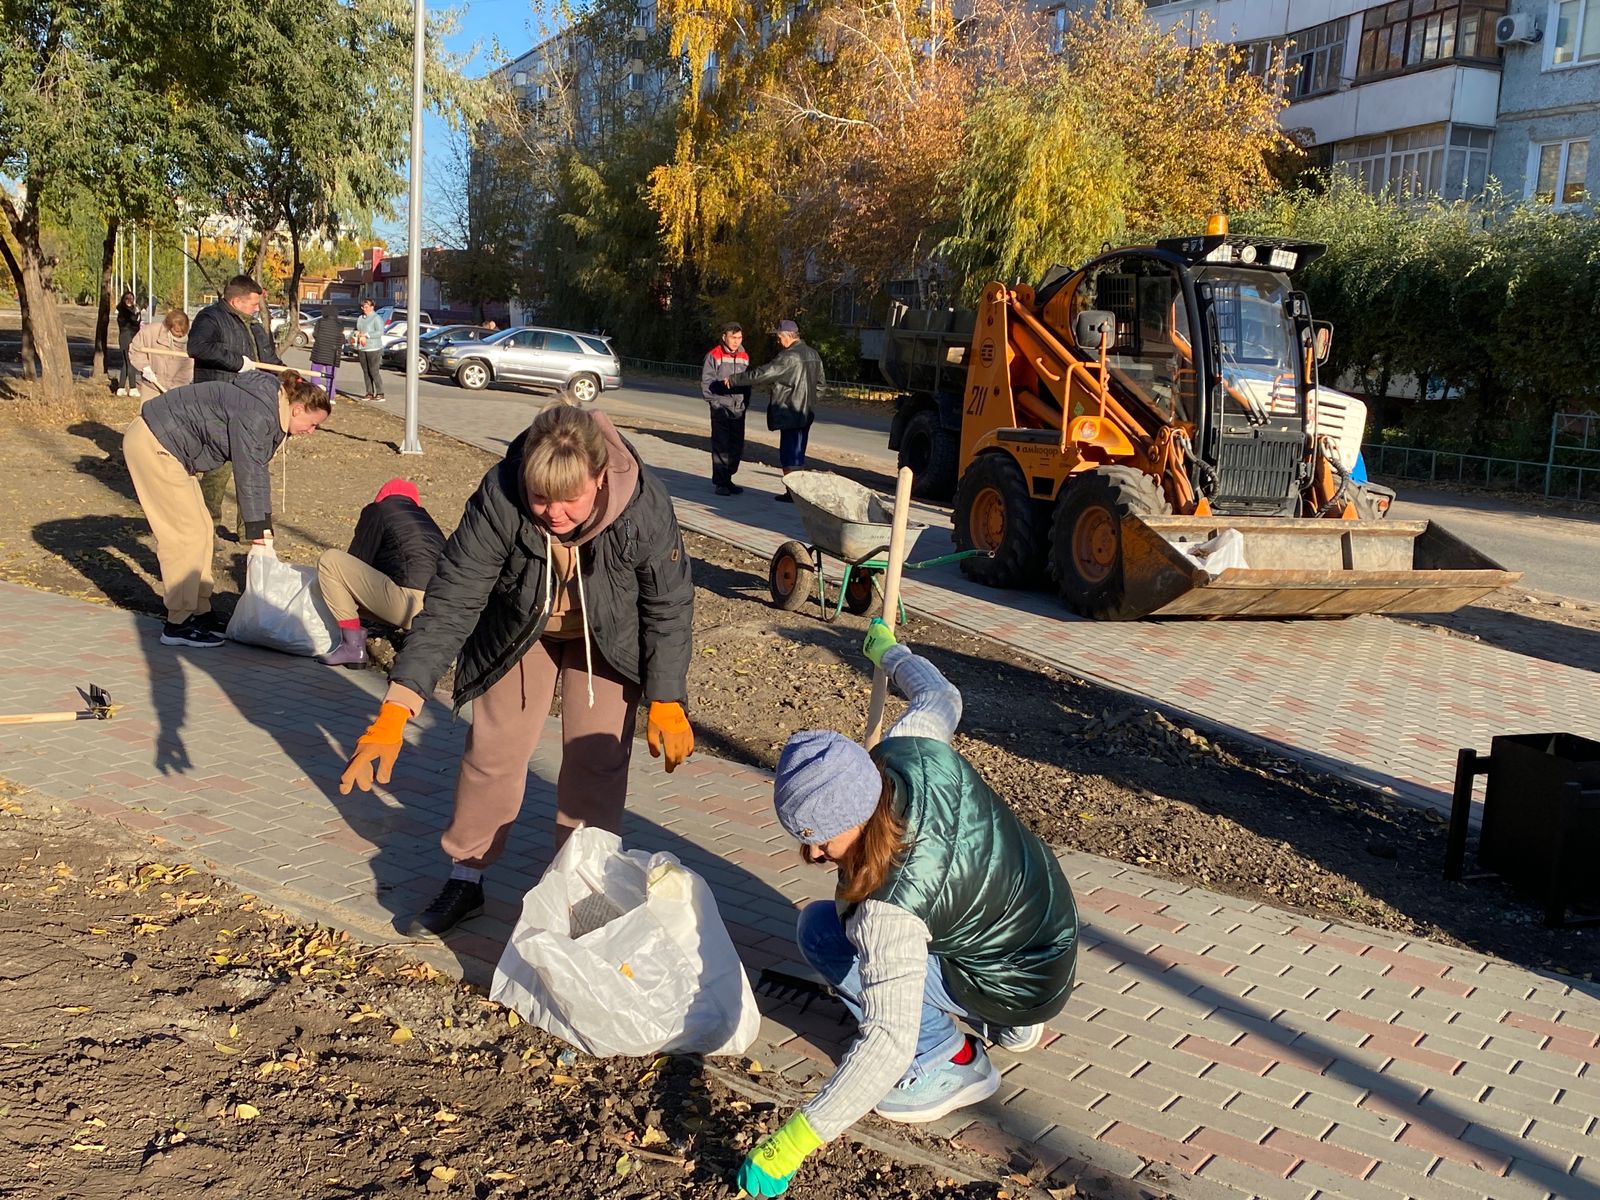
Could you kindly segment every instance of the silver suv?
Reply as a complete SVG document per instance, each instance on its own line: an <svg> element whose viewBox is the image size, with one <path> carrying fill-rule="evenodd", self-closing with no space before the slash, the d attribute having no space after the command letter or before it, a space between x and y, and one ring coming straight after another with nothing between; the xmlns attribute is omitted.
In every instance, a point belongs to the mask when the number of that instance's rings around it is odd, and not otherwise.
<svg viewBox="0 0 1600 1200"><path fill-rule="evenodd" d="M431 369L452 376L459 385L469 390L481 390L491 383L524 384L562 389L576 403L588 404L603 390L621 387L620 362L608 339L601 336L541 327L524 326L511 328L480 343L460 343L443 347L430 363Z"/></svg>

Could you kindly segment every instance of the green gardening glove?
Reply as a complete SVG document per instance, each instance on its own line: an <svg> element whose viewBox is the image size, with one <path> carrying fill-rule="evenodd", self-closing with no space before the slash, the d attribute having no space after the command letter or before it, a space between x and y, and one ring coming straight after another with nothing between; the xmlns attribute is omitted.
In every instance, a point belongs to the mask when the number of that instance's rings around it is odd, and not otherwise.
<svg viewBox="0 0 1600 1200"><path fill-rule="evenodd" d="M823 1144L802 1112L796 1112L775 1132L751 1150L738 1169L736 1182L742 1191L752 1196L763 1197L782 1196L787 1190L791 1177L809 1154Z"/></svg>
<svg viewBox="0 0 1600 1200"><path fill-rule="evenodd" d="M877 667L881 667L883 657L887 650L898 643L892 629L882 618L875 618L870 622L863 646L863 654Z"/></svg>

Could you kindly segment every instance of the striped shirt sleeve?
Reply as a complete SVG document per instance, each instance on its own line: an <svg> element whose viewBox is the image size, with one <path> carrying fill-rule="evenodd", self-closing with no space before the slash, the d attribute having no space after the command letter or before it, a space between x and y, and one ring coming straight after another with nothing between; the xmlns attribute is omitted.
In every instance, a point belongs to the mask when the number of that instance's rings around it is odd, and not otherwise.
<svg viewBox="0 0 1600 1200"><path fill-rule="evenodd" d="M859 952L863 1012L858 1035L825 1086L802 1110L814 1131L824 1142L831 1141L873 1109L905 1075L915 1056L928 963L929 930L922 920L903 908L880 901L862 901L846 926L846 935Z"/></svg>
<svg viewBox="0 0 1600 1200"><path fill-rule="evenodd" d="M885 737L923 737L949 743L961 719L962 699L959 691L927 660L913 653L905 646L896 644L883 654L882 664L892 683L910 702L908 709L887 733Z"/></svg>

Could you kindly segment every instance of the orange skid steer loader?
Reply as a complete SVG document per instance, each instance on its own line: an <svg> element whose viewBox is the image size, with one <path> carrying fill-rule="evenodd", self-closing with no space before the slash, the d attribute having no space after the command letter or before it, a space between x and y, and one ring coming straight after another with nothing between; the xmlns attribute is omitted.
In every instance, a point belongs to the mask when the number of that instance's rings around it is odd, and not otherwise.
<svg viewBox="0 0 1600 1200"><path fill-rule="evenodd" d="M1317 366L1327 353L1332 327L1317 322L1290 277L1324 249L1316 244L1227 235L1225 221L1214 217L1209 233L1112 251L1071 272L1058 272L1037 289L989 284L975 313L898 311L876 349L885 377L903 389L890 442L935 496L953 486L956 546L988 552L961 563L969 577L997 587L1031 586L1046 577L1073 611L1105 620L1160 616L1281 616L1450 611L1518 578L1430 522L1380 520L1393 493L1351 481L1365 408L1348 396L1318 408Z"/></svg>

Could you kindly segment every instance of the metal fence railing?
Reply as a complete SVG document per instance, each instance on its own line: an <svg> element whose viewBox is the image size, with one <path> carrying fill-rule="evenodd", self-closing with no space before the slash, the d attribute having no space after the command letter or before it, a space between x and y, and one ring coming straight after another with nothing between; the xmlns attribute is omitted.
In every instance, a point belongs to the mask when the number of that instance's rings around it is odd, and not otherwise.
<svg viewBox="0 0 1600 1200"><path fill-rule="evenodd" d="M1451 483L1497 490L1528 492L1555 498L1600 500L1600 462L1592 466L1553 461L1515 460L1414 447L1380 444L1363 444L1362 451L1369 474L1375 481L1402 480Z"/></svg>
<svg viewBox="0 0 1600 1200"><path fill-rule="evenodd" d="M683 378L698 381L701 369L699 364L673 362L627 357L622 357L621 362L624 371L670 378ZM830 381L826 388L828 395L849 399L875 401L889 401L896 393L887 388L855 382L836 382Z"/></svg>

